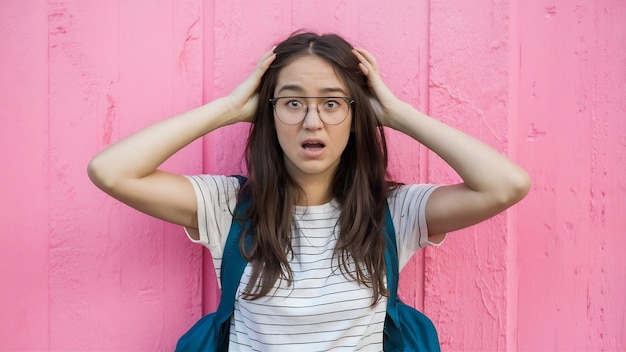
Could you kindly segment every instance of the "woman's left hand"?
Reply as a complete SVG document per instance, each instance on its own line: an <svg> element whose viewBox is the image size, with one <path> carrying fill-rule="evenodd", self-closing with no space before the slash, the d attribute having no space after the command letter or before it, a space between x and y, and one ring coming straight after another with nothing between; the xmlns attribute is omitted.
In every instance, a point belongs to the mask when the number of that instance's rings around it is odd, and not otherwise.
<svg viewBox="0 0 626 352"><path fill-rule="evenodd" d="M379 117L381 124L407 134L439 156L459 174L464 182L458 184L438 187L429 198L426 208L426 219L430 236L435 240L442 234L470 226L490 218L516 203L528 193L530 186L530 180L527 173L496 150L474 138L460 131L430 117L397 98L383 82L379 74L376 61L373 56L363 49L353 50L360 63L360 68L368 79L368 83L380 104L383 112Z"/></svg>
<svg viewBox="0 0 626 352"><path fill-rule="evenodd" d="M394 111L402 101L397 98L381 79L377 62L373 55L368 52L364 49L353 49L353 52L359 61L359 66L364 75L367 77L369 86L375 95L375 101L372 102L377 113L377 117L382 125L389 126L394 115Z"/></svg>

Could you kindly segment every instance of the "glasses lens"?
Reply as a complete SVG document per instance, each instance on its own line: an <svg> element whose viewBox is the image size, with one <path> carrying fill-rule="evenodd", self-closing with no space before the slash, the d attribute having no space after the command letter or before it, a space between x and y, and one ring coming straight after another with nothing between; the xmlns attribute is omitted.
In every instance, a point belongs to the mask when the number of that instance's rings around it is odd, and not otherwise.
<svg viewBox="0 0 626 352"><path fill-rule="evenodd" d="M305 118L309 109L309 103L304 97L281 97L275 99L274 104L276 114L279 120L286 124L293 125L301 123ZM338 124L344 121L349 113L350 103L345 98L337 97L323 97L317 98L316 107L320 118L325 124L334 125Z"/></svg>

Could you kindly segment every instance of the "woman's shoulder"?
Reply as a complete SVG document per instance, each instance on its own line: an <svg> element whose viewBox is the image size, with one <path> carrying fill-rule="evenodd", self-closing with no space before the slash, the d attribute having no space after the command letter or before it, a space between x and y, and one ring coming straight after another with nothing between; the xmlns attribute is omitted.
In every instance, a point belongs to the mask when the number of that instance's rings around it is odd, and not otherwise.
<svg viewBox="0 0 626 352"><path fill-rule="evenodd" d="M425 209L428 199L432 193L439 185L431 184L399 184L391 189L388 195L387 200L390 211L393 219L411 214L416 215L421 213L422 215Z"/></svg>
<svg viewBox="0 0 626 352"><path fill-rule="evenodd" d="M240 184L238 178L234 176L202 174L198 175L185 176L192 184L198 198L198 202L206 205L213 204L214 207L220 207L225 206L229 208L234 205L240 188Z"/></svg>
<svg viewBox="0 0 626 352"><path fill-rule="evenodd" d="M431 184L423 184L419 183L417 184L397 184L392 186L388 194L387 198L389 202L394 202L403 201L407 199L414 198L427 198L434 189L441 185Z"/></svg>
<svg viewBox="0 0 626 352"><path fill-rule="evenodd" d="M216 175L206 174L201 174L197 175L188 175L184 177L188 178L194 185L202 186L217 190L226 192L233 191L237 192L239 190L240 186L239 180L237 176Z"/></svg>

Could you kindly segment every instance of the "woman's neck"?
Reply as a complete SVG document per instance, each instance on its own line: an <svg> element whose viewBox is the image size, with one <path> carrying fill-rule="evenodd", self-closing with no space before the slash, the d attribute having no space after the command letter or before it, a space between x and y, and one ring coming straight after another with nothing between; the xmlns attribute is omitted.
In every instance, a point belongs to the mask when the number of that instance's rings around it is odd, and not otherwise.
<svg viewBox="0 0 626 352"><path fill-rule="evenodd" d="M304 192L295 204L299 206L312 206L325 204L331 201L333 197L331 189L332 179L312 178L314 179L298 180L298 183Z"/></svg>

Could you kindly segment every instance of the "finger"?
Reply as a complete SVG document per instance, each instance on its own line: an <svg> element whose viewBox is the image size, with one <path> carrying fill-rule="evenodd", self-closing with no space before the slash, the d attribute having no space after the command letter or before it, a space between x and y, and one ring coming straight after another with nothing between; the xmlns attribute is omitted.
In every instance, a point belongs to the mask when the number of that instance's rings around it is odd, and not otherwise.
<svg viewBox="0 0 626 352"><path fill-rule="evenodd" d="M354 53L357 57L359 61L360 61L359 66L364 75L367 77L370 82L376 81L378 78L378 72L376 67L372 65L372 63L362 54L358 51L355 50Z"/></svg>
<svg viewBox="0 0 626 352"><path fill-rule="evenodd" d="M254 69L246 79L242 82L234 89L232 93L237 96L241 99L248 99L257 89L261 79L264 74L274 60L276 56L274 52L274 47L266 52L261 56Z"/></svg>
<svg viewBox="0 0 626 352"><path fill-rule="evenodd" d="M362 65L364 66L369 63L365 57L365 56L360 53L357 49L353 49L352 51L353 53Z"/></svg>
<svg viewBox="0 0 626 352"><path fill-rule="evenodd" d="M359 67L364 75L367 77L368 77L369 71L367 67L362 63L359 63Z"/></svg>
<svg viewBox="0 0 626 352"><path fill-rule="evenodd" d="M276 55L275 51L276 45L269 50L263 54L260 61L263 63L267 62L268 60L272 60L274 59Z"/></svg>
<svg viewBox="0 0 626 352"><path fill-rule="evenodd" d="M368 63L372 68L377 68L377 61L373 55L366 50L361 48L357 48L359 49L354 49L354 50L362 63L364 61Z"/></svg>
<svg viewBox="0 0 626 352"><path fill-rule="evenodd" d="M370 70L371 66L364 56L360 54L357 50L353 50L353 54L356 56L359 61L359 67L364 75L367 77L369 77Z"/></svg>
<svg viewBox="0 0 626 352"><path fill-rule="evenodd" d="M257 65L257 70L260 74L261 75L267 70L276 57L276 53L274 51L275 47L273 47L273 48L263 54L259 60L258 64Z"/></svg>

